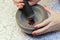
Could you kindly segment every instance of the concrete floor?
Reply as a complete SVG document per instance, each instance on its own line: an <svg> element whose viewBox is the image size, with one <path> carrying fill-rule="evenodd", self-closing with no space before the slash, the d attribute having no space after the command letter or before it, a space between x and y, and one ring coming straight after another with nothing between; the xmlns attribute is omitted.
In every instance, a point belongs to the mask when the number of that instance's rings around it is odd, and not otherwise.
<svg viewBox="0 0 60 40"><path fill-rule="evenodd" d="M51 33L44 35L36 37L31 37L27 35L22 32L21 31L20 27L17 25L15 17L17 9L19 9L13 4L12 0L0 0L0 40L60 40L60 32ZM53 6L56 1L57 3L57 0L42 0L38 3L42 5L42 6L45 5L46 5L50 8L55 11L60 11L60 10L56 10L51 7ZM59 9L58 7L57 9Z"/></svg>

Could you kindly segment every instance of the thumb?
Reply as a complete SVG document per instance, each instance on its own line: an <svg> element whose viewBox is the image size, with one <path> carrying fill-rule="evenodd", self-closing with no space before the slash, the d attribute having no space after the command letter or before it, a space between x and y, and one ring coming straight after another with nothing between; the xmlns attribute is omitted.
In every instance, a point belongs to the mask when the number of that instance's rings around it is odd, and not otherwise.
<svg viewBox="0 0 60 40"><path fill-rule="evenodd" d="M51 14L54 14L54 12L46 6L43 6L44 10Z"/></svg>

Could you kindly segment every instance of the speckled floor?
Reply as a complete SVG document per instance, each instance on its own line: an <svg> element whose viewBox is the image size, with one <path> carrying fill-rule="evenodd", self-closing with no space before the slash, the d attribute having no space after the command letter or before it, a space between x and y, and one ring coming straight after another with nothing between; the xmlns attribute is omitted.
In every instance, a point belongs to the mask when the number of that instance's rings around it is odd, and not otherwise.
<svg viewBox="0 0 60 40"><path fill-rule="evenodd" d="M32 37L27 35L22 32L21 31L20 27L17 25L15 17L17 9L19 9L13 4L12 0L0 0L0 40L60 40L60 32L49 33L47 34L36 37ZM46 5L51 9L59 13L60 12L60 8L58 7L60 7L60 3L57 3L60 1L56 0L41 0L43 1L39 2L39 4L44 5Z"/></svg>

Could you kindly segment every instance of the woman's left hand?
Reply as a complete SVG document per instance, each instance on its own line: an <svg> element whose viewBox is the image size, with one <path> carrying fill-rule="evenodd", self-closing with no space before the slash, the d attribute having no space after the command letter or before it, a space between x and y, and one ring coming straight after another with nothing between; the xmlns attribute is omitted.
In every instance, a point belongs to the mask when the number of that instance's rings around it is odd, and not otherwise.
<svg viewBox="0 0 60 40"><path fill-rule="evenodd" d="M51 14L49 18L45 20L41 23L34 26L35 28L39 28L42 27L44 28L39 29L32 32L32 35L36 36L37 35L46 34L44 33L55 31L60 29L60 14L59 14L55 12L54 12L45 6L44 7L44 8L47 12ZM43 26L44 26L44 27L43 27Z"/></svg>

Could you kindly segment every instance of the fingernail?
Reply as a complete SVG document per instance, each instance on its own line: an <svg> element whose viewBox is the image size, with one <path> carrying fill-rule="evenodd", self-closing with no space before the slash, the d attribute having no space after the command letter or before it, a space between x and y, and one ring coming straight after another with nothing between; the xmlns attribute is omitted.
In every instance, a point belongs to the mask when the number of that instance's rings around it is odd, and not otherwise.
<svg viewBox="0 0 60 40"><path fill-rule="evenodd" d="M24 3L21 3L21 5L24 5Z"/></svg>
<svg viewBox="0 0 60 40"><path fill-rule="evenodd" d="M34 26L36 28L40 28L38 26Z"/></svg>
<svg viewBox="0 0 60 40"><path fill-rule="evenodd" d="M36 33L34 32L31 33L33 34L31 35L36 36Z"/></svg>
<svg viewBox="0 0 60 40"><path fill-rule="evenodd" d="M24 7L22 6L17 7L20 9L21 9Z"/></svg>
<svg viewBox="0 0 60 40"><path fill-rule="evenodd" d="M24 3L21 5L26 5Z"/></svg>
<svg viewBox="0 0 60 40"><path fill-rule="evenodd" d="M36 28L38 26L33 26Z"/></svg>

